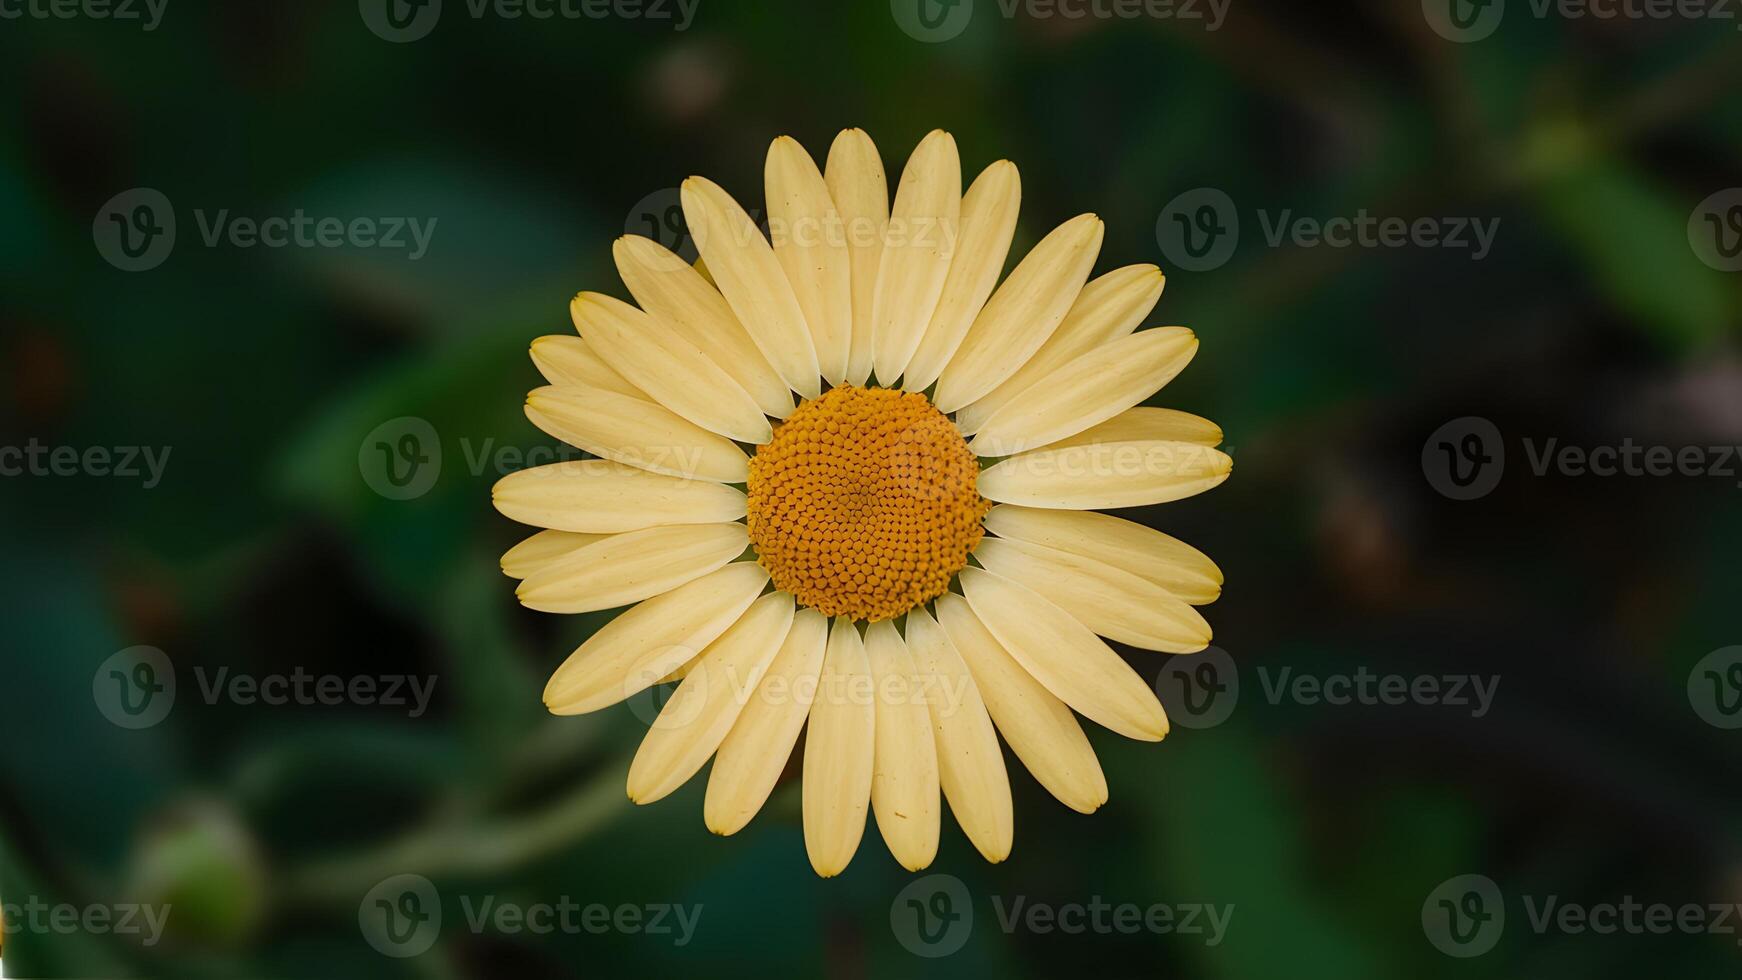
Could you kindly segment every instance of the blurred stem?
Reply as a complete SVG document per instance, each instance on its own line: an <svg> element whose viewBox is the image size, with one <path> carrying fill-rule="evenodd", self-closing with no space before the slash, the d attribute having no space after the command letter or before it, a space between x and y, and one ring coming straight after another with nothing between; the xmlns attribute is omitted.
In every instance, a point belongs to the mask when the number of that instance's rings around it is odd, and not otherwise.
<svg viewBox="0 0 1742 980"><path fill-rule="evenodd" d="M491 874L506 871L580 841L625 812L627 804L620 773L607 769L576 791L530 813L476 825L441 825L429 827L379 848L317 862L287 875L281 894L286 905L353 905L378 882L396 874L415 873L430 877Z"/></svg>

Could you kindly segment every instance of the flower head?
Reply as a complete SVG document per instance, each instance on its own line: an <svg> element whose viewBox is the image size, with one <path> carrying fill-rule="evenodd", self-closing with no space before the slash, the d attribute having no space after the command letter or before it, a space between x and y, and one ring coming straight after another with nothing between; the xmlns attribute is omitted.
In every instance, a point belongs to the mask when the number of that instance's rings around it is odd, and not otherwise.
<svg viewBox="0 0 1742 980"><path fill-rule="evenodd" d="M1053 796L1085 813L1107 801L1107 785L1076 715L1138 740L1161 740L1169 726L1156 694L1101 638L1173 654L1203 650L1211 631L1194 607L1219 596L1222 574L1201 552L1148 527L1093 511L1171 501L1218 485L1231 471L1218 427L1191 414L1139 405L1180 372L1197 352L1197 336L1181 327L1138 329L1160 297L1165 279L1153 265L1123 267L1091 279L1104 225L1087 213L1062 223L1000 280L1015 232L1021 183L1014 164L994 162L963 192L955 142L933 131L908 159L892 201L879 154L864 132L840 134L822 170L795 140L776 139L766 162L767 236L725 190L699 176L684 183L681 205L702 259L695 267L648 238L620 238L613 256L634 303L584 292L570 305L578 335L534 341L532 359L550 384L527 397L527 416L543 430L599 458L526 469L499 481L494 503L508 517L543 529L502 558L525 606L567 614L631 606L579 647L551 676L544 701L558 715L598 711L660 683L679 682L629 768L629 796L646 804L672 793L713 758L703 815L711 831L735 834L762 808L804 731L803 795L805 844L818 874L839 874L857 850L870 810L893 856L909 870L928 866L938 848L942 798L985 858L1002 861L1014 841L1010 787L997 732Z"/></svg>

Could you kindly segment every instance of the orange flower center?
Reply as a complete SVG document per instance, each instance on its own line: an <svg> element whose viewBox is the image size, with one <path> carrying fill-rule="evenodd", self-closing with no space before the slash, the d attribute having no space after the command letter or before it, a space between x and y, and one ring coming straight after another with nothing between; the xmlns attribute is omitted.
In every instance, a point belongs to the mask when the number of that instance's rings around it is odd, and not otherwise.
<svg viewBox="0 0 1742 980"><path fill-rule="evenodd" d="M978 463L955 427L923 394L843 385L800 405L751 459L748 482L748 530L761 562L776 586L826 615L873 621L890 619L943 594L983 535L982 519L991 505L977 493Z"/></svg>

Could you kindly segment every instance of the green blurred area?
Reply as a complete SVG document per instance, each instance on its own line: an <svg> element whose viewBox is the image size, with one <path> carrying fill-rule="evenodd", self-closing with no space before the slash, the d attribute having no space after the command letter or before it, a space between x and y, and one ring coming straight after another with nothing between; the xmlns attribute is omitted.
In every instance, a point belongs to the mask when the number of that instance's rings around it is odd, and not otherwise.
<svg viewBox="0 0 1742 980"><path fill-rule="evenodd" d="M8 976L586 976L707 970L718 975L1336 977L1733 975L1742 956L1733 935L1535 935L1516 900L1499 946L1471 961L1446 957L1424 938L1423 900L1447 878L1480 872L1511 895L1696 904L1738 902L1738 739L1688 710L1689 669L1738 637L1738 488L1734 479L1534 479L1519 458L1494 496L1454 503L1422 479L1422 440L1453 417L1483 415L1506 432L1580 443L1742 444L1739 275L1709 268L1690 247L1690 216L1713 192L1742 185L1742 39L1733 22L1537 18L1518 0L1492 38L1461 45L1435 35L1413 0L1322 6L1236 0L1216 31L1182 18L1002 17L998 0L981 0L961 35L931 44L903 30L899 3L701 0L687 30L656 18L508 19L453 1L428 37L396 45L373 34L354 3L184 5L171 0L157 29L89 17L0 19L0 446L166 447L164 478L0 477L0 610L7 669L0 683L0 903L171 905L161 943L106 930L14 928L0 949ZM550 718L538 697L550 670L609 615L549 617L520 608L495 562L524 533L491 509L489 486L549 441L521 416L532 338L569 331L567 299L582 288L626 296L611 266L611 240L660 226L683 178L703 173L758 208L766 144L790 133L818 157L843 126L868 129L892 172L929 129L954 133L968 178L1001 157L1021 165L1024 199L1014 255L1084 210L1107 220L1099 270L1154 261L1170 274L1154 323L1190 325L1203 342L1195 364L1153 402L1212 417L1226 430L1236 476L1212 494L1130 515L1203 548L1227 573L1225 597L1205 611L1247 685L1229 722L1146 745L1092 730L1113 798L1092 817L1055 803L1012 758L1017 848L1005 864L985 865L948 816L934 872L958 877L973 895L973 934L951 957L914 958L890 926L908 875L871 830L846 875L819 881L805 862L795 770L748 829L722 840L702 827L702 778L654 806L633 807L621 788L651 700L577 718ZM1495 711L1269 703L1256 669L1500 676ZM1269 247L1256 213L1498 219L1495 249ZM307 214L434 219L429 250L207 246L195 213L263 217ZM551 935L465 929L461 898L701 906L693 940L620 930ZM434 677L429 709L208 702L197 679L230 673ZM1077 934L1001 928L999 911L1018 895L1030 903L1232 904L1226 940L1148 931ZM359 930L359 904L382 879L411 872L436 882L447 921L433 950L408 959L380 955ZM1156 238L1168 202L1200 186L1226 192L1247 221L1233 260L1205 273L1173 269ZM162 191L179 217L176 251L151 272L121 272L93 247L93 215L138 186ZM178 700L162 723L132 731L101 711L112 657L143 645L173 662ZM375 445L407 417L435 430L440 477L413 499L389 499L368 478ZM1167 658L1124 651L1148 678Z"/></svg>

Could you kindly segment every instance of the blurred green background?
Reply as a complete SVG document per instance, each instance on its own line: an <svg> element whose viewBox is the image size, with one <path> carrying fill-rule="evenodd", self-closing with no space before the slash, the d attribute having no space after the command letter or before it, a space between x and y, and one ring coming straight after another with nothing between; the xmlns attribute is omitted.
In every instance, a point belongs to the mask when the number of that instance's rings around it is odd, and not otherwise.
<svg viewBox="0 0 1742 980"><path fill-rule="evenodd" d="M1707 446L1742 443L1742 362L1735 353L1742 277L1700 257L1701 202L1742 182L1742 39L1734 19L1577 19L1515 1L1489 37L1449 41L1415 0L1324 5L1234 0L1224 15L1047 16L1052 6L980 0L949 37L916 37L908 0L700 0L687 24L676 7L622 7L611 17L514 18L452 0L425 37L390 43L370 2L168 4L156 26L15 3L0 33L0 447L158 447L162 476L0 476L0 880L6 976L558 977L636 974L1279 977L1735 975L1742 952L1733 933L1610 934L1532 928L1527 902L1701 904L1741 902L1742 736L1698 710L1703 658L1739 641L1739 477L1534 475L1522 444ZM893 175L926 130L954 132L968 177L1005 156L1022 167L1025 201L1013 258L1066 217L1093 210L1108 222L1099 269L1155 261L1171 278L1152 322L1191 325L1204 342L1194 366L1154 401L1217 419L1238 466L1230 483L1199 498L1129 514L1201 547L1226 571L1225 597L1206 612L1243 685L1228 720L1148 746L1093 730L1113 799L1091 818L1058 805L1012 760L1018 840L1006 864L986 866L948 817L935 871L966 886L973 931L954 953L927 959L897 934L909 881L871 830L846 875L819 881L804 859L795 766L752 826L725 840L702 827L700 778L663 803L635 809L621 788L652 703L556 720L539 703L544 677L607 616L551 617L519 609L495 559L524 534L489 507L489 485L546 439L521 417L531 338L569 331L566 300L580 288L624 294L609 263L613 237L663 227L682 178L705 173L757 208L766 144L791 133L820 159L843 126L869 130ZM1362 214L1499 221L1492 251L1270 243L1264 229L1282 213L1319 219ZM628 929L544 935L467 926L466 910L486 896L499 902L701 906L692 940ZM274 248L205 242L202 221L306 215L435 221L426 254L363 244ZM1333 705L1266 693L1284 668L1313 676L1498 677L1490 712L1443 704ZM427 711L370 703L264 705L202 692L222 668L231 674L434 678ZM1003 928L999 911L1028 905L1233 906L1227 935ZM1487 497L1450 500L1423 474L1430 433L1465 415L1490 419L1506 439L1506 475ZM439 940L416 957L379 954L360 923L371 888L400 873L433 881L445 917ZM1229 261L1197 273L1177 268L1157 232L1177 195L1206 186L1229 196L1243 229ZM1483 956L1444 955L1423 920L1442 881L1486 875L1505 893L1506 930ZM102 243L119 194L158 190L178 223L173 252L147 272L119 269ZM161 650L177 697L161 723L129 729L108 685L136 670L139 645ZM384 495L374 451L404 435L407 418L428 422L441 465L425 486ZM55 928L25 914L27 902L77 909L170 906L159 942L114 927ZM1126 650L1144 675L1162 678L1165 656Z"/></svg>

